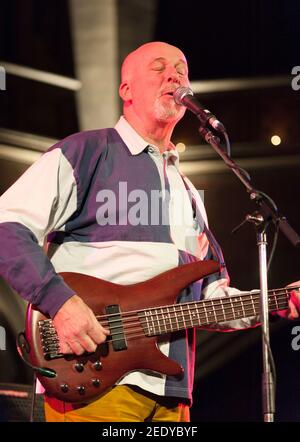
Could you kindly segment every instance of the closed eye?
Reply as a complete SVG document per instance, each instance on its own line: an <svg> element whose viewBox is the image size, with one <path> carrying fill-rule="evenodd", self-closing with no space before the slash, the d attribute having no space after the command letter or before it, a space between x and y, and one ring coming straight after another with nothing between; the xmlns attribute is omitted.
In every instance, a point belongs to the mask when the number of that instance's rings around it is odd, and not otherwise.
<svg viewBox="0 0 300 442"><path fill-rule="evenodd" d="M187 75L187 70L185 65L180 65L179 67L178 65L176 69L178 74L183 75Z"/></svg>
<svg viewBox="0 0 300 442"><path fill-rule="evenodd" d="M157 71L163 71L165 67L166 66L156 66L152 68L152 70Z"/></svg>

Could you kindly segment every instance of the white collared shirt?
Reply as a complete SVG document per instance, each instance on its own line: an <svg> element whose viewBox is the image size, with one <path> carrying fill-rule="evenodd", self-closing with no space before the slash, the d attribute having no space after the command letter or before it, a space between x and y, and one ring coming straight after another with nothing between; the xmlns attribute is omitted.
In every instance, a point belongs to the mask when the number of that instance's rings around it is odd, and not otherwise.
<svg viewBox="0 0 300 442"><path fill-rule="evenodd" d="M199 249L198 238L199 230L199 226L195 225L191 203L180 173L179 166L179 155L173 143L170 143L169 149L162 154L157 146L151 145L141 137L123 116L121 116L115 127L117 131L127 146L132 155L138 155L147 148L149 154L157 167L161 181L162 195L164 199L165 191L168 183L170 191L169 219L170 223L171 236L175 244L179 250L183 250L196 256ZM203 218L207 223L207 218L203 204L200 204Z"/></svg>

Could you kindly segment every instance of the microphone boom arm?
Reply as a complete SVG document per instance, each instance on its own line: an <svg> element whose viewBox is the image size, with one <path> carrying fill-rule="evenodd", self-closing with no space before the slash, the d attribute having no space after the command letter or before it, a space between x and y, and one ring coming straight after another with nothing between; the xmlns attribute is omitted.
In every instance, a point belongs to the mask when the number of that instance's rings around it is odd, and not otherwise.
<svg viewBox="0 0 300 442"><path fill-rule="evenodd" d="M222 148L219 140L211 131L206 128L201 126L199 130L200 135L204 138L207 143L210 144L217 153L244 185L250 195L250 199L257 203L260 207L263 216L266 221L273 221L275 225L278 222L278 227L291 243L296 247L300 247L300 237L288 222L286 217L280 214L270 198L266 195L253 187L248 177L243 174L240 167L232 160ZM271 200L272 204L269 204Z"/></svg>

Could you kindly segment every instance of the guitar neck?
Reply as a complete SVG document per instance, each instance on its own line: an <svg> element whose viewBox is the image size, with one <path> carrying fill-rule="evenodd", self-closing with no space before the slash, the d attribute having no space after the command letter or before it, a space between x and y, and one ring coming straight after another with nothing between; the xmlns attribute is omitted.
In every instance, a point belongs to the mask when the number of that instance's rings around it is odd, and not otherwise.
<svg viewBox="0 0 300 442"><path fill-rule="evenodd" d="M238 295L228 297L216 298L212 300L202 300L202 301L177 304L147 309L138 313L145 335L148 336L156 336L193 327L204 327L209 325L258 315L260 312L260 291L252 291L245 294L242 293ZM288 306L288 301L291 291L297 287L292 288L283 288L268 291L268 297L269 311L285 310Z"/></svg>

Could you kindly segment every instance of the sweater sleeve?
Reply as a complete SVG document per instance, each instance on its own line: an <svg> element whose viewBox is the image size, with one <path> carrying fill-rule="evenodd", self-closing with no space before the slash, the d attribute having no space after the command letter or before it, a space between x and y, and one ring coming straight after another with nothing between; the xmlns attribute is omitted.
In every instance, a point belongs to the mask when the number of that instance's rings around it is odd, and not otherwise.
<svg viewBox="0 0 300 442"><path fill-rule="evenodd" d="M1 239L0 258L0 275L27 301L34 304L43 312L53 317L65 301L74 295L74 291L65 284L62 277L58 275L43 249L44 240L51 231L64 229L65 223L76 210L77 206L77 187L72 167L62 152L60 148L55 148L46 153L25 172L0 198L0 235Z"/></svg>

